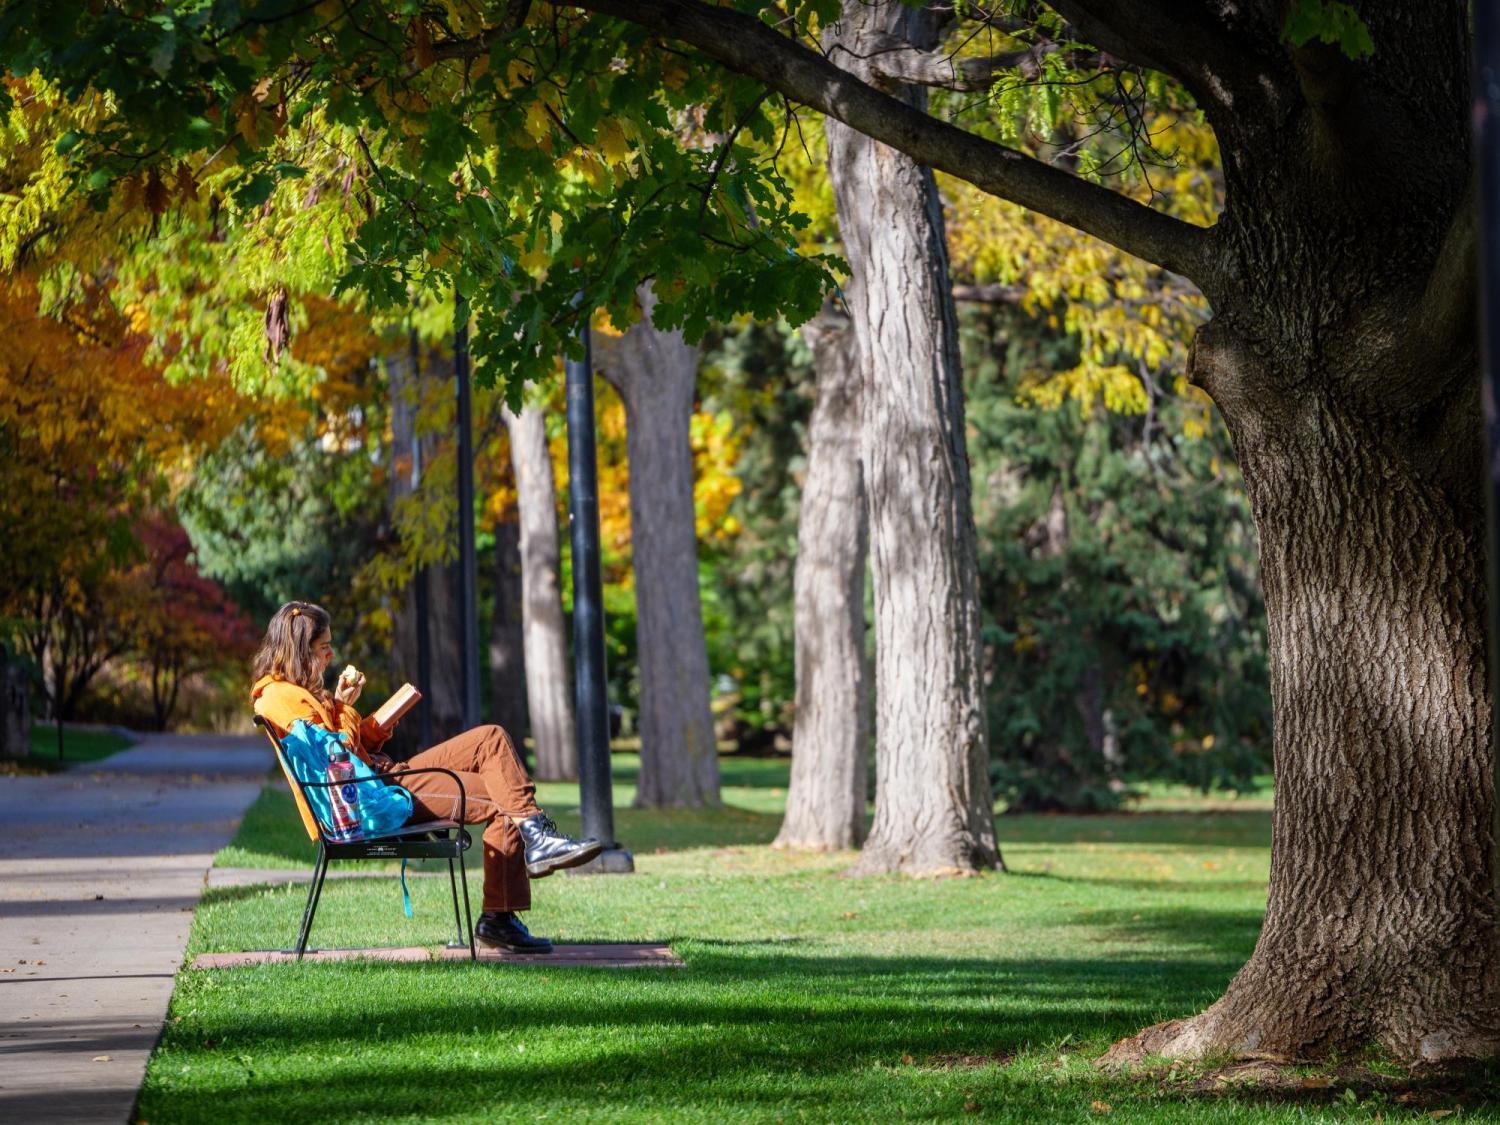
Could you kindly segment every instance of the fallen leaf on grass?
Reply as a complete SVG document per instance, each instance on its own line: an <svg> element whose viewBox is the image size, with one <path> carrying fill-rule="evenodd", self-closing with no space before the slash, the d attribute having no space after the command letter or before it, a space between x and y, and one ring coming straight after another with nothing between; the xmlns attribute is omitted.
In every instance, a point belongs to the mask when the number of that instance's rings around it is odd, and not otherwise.
<svg viewBox="0 0 1500 1125"><path fill-rule="evenodd" d="M1323 1089L1332 1087L1335 1084L1332 1078L1324 1076L1309 1076L1302 1079L1300 1084L1303 1089Z"/></svg>
<svg viewBox="0 0 1500 1125"><path fill-rule="evenodd" d="M1438 1109L1429 1111L1426 1116L1433 1119L1442 1118L1454 1114L1457 1110L1450 1108Z"/></svg>
<svg viewBox="0 0 1500 1125"><path fill-rule="evenodd" d="M1111 1113L1113 1107L1108 1103L1100 1100L1094 1100L1091 1104L1091 1109L1094 1113L1101 1114Z"/></svg>

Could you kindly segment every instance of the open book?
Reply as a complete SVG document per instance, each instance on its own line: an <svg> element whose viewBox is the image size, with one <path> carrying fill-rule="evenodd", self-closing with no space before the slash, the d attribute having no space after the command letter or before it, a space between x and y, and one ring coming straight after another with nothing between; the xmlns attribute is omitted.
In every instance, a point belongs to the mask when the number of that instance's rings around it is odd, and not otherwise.
<svg viewBox="0 0 1500 1125"><path fill-rule="evenodd" d="M409 683L405 683L370 716L382 729L388 730L409 710L422 698L421 693Z"/></svg>

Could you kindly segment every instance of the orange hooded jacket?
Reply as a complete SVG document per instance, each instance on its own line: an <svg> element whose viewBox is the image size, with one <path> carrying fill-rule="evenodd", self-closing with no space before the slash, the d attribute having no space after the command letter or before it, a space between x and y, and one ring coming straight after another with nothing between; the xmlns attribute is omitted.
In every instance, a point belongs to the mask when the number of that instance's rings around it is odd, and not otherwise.
<svg viewBox="0 0 1500 1125"><path fill-rule="evenodd" d="M362 718L353 707L335 701L327 708L306 689L277 675L261 677L254 685L251 696L255 713L266 719L283 736L295 721L302 719L345 736L353 751L368 765L372 765L369 756L388 740L390 732L382 728L371 718Z"/></svg>

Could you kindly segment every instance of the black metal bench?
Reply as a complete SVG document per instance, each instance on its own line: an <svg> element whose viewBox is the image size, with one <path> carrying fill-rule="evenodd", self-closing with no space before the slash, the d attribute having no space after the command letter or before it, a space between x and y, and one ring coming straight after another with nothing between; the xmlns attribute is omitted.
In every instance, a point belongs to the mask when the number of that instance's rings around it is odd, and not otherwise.
<svg viewBox="0 0 1500 1125"><path fill-rule="evenodd" d="M442 773L453 779L459 795L459 819L409 824L387 835L352 841L332 839L314 813L306 789L327 788L339 783L329 781L303 782L294 773L274 727L258 714L253 721L265 732L274 749L278 761L290 785L305 829L319 849L295 951L299 958L305 953L330 860L371 860L443 858L447 859L458 940L448 943L448 948L469 948L471 960L477 960L468 895L464 853L473 841L463 826L466 797L461 780L454 771L433 767L402 771L406 773ZM383 777L360 779L354 783L385 784Z"/></svg>

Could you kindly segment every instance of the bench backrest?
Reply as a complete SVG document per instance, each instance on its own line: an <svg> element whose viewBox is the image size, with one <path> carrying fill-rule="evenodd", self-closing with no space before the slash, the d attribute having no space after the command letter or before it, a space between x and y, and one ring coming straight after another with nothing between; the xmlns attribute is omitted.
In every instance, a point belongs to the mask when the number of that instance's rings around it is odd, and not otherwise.
<svg viewBox="0 0 1500 1125"><path fill-rule="evenodd" d="M318 842L321 838L319 826L301 785L291 768L278 736L271 724L260 715L255 715L254 722L265 732L275 751L277 760L287 779L305 829L313 842Z"/></svg>

